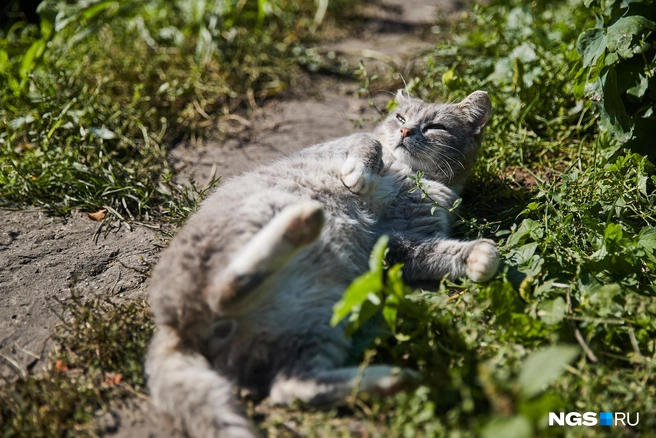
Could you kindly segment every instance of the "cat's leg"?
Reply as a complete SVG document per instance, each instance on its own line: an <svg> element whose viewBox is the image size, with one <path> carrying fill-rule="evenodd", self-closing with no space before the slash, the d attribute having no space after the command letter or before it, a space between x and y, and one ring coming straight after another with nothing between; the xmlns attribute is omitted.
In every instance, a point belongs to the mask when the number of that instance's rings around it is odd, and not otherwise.
<svg viewBox="0 0 656 438"><path fill-rule="evenodd" d="M377 182L379 174L383 167L382 155L383 156L381 143L371 136L366 134L355 134L347 138L348 143L348 156L340 170L340 178L344 185L352 192L356 194L363 195L369 193L375 186Z"/></svg>
<svg viewBox="0 0 656 438"><path fill-rule="evenodd" d="M212 310L219 315L235 314L239 312L239 304L261 286L270 275L283 267L300 250L311 243L319 236L325 220L322 205L314 200L286 207L248 241L232 258L229 264L212 279L204 292Z"/></svg>
<svg viewBox="0 0 656 438"><path fill-rule="evenodd" d="M386 365L373 365L362 369L355 367L349 367L326 370L317 370L294 376L280 375L275 379L270 392L271 401L275 404L292 404L296 399L314 406L332 406L343 404L349 396L366 394L386 396L416 386L422 379L421 375L414 371Z"/></svg>
<svg viewBox="0 0 656 438"><path fill-rule="evenodd" d="M404 263L403 273L406 280L411 281L424 281L439 280L448 275L453 279L465 276L476 282L485 282L490 280L497 272L500 262L500 255L493 241L482 239L474 241L461 241L453 239L435 238L428 240L410 239L395 235L390 241L390 248L389 261L393 263L399 262Z"/></svg>

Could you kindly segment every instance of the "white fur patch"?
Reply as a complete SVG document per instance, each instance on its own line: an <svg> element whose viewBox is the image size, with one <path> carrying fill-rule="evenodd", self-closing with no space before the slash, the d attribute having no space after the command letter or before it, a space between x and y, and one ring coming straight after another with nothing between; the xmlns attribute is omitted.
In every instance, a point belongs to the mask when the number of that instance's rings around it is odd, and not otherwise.
<svg viewBox="0 0 656 438"><path fill-rule="evenodd" d="M295 378L284 378L275 382L270 393L270 401L275 404L290 404L297 400L312 403L316 398L335 404L341 403L357 389L358 394L367 394L390 395L410 388L422 381L422 375L412 370L382 365L374 365L361 370L357 367L340 368L327 370L320 370L303 379Z"/></svg>
<svg viewBox="0 0 656 438"><path fill-rule="evenodd" d="M490 280L497 272L500 262L500 256L496 247L491 243L487 241L481 241L476 244L469 255L467 262L466 275L472 280L476 282L485 282Z"/></svg>
<svg viewBox="0 0 656 438"><path fill-rule="evenodd" d="M357 158L352 156L349 156L342 166L340 172L341 180L351 192L362 195L370 193L377 183L377 175L371 171L368 167Z"/></svg>

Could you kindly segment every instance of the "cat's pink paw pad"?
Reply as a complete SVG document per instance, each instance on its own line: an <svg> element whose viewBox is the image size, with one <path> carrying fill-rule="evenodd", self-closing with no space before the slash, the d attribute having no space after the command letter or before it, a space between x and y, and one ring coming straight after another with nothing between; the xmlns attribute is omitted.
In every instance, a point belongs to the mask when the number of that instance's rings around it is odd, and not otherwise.
<svg viewBox="0 0 656 438"><path fill-rule="evenodd" d="M372 171L360 160L354 157L348 157L340 171L340 178L344 185L353 193L363 195L371 192L377 183L378 175Z"/></svg>
<svg viewBox="0 0 656 438"><path fill-rule="evenodd" d="M322 204L315 201L310 201L289 207L285 212L289 217L289 221L287 225L287 229L284 235L284 239L296 246L304 246L314 241L319 235L323 227L325 221L325 217Z"/></svg>
<svg viewBox="0 0 656 438"><path fill-rule="evenodd" d="M475 245L469 255L467 261L466 275L475 282L485 282L490 280L496 273L499 267L500 261L500 255L495 245L490 241L482 240Z"/></svg>

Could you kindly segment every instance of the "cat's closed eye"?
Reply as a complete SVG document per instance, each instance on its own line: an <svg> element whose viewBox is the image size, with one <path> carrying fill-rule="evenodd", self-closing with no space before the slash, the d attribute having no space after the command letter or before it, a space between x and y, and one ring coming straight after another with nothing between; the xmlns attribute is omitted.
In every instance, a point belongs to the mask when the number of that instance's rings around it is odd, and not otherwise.
<svg viewBox="0 0 656 438"><path fill-rule="evenodd" d="M396 114L396 119L403 124L405 124L406 120L406 119L399 114Z"/></svg>
<svg viewBox="0 0 656 438"><path fill-rule="evenodd" d="M432 123L434 124L429 124L424 126L423 129L424 132L426 132L430 130L435 130L448 131L448 128L445 126L441 124L437 123Z"/></svg>

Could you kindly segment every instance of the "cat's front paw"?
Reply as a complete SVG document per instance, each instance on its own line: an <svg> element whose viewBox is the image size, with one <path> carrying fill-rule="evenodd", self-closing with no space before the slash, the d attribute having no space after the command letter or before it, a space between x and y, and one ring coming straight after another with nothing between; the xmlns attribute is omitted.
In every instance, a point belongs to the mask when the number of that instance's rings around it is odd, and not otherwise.
<svg viewBox="0 0 656 438"><path fill-rule="evenodd" d="M357 157L351 156L344 162L340 171L340 178L344 185L354 194L363 195L372 191L378 180L378 175Z"/></svg>
<svg viewBox="0 0 656 438"><path fill-rule="evenodd" d="M467 264L466 273L469 278L476 282L485 282L490 280L496 273L499 267L500 261L500 255L494 243L488 240L479 240L474 246L467 259Z"/></svg>

